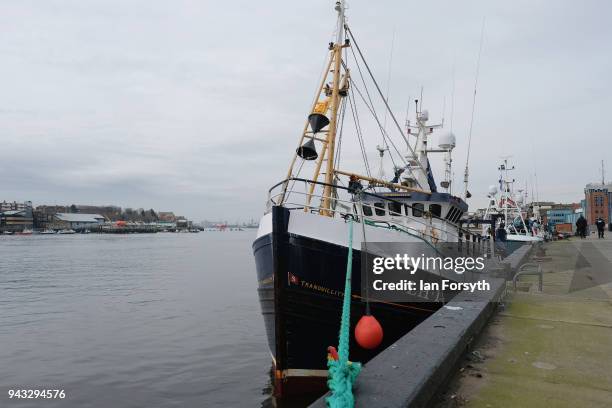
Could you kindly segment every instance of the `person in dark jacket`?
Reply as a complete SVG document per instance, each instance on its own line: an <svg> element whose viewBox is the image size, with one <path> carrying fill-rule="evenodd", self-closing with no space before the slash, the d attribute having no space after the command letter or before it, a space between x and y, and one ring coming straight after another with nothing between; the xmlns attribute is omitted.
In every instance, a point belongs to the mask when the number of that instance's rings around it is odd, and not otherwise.
<svg viewBox="0 0 612 408"><path fill-rule="evenodd" d="M596 224L595 222L598 232L598 237L600 238L604 238L604 232L606 223L605 222L600 216L598 219L597 217Z"/></svg>
<svg viewBox="0 0 612 408"><path fill-rule="evenodd" d="M496 240L500 242L506 242L507 240L507 233L506 231L504 222L501 222L497 230L496 231Z"/></svg>
<svg viewBox="0 0 612 408"><path fill-rule="evenodd" d="M586 219L581 215L576 222L576 225L578 233L581 238L585 238L586 237L587 223Z"/></svg>

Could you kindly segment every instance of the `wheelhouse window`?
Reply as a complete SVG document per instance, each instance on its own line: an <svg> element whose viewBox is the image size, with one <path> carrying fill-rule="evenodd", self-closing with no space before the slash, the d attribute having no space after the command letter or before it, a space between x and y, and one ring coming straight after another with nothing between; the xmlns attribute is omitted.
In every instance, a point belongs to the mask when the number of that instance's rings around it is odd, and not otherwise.
<svg viewBox="0 0 612 408"><path fill-rule="evenodd" d="M453 222L458 222L462 215L463 215L463 211L462 211L455 207L451 207L445 218L450 221Z"/></svg>
<svg viewBox="0 0 612 408"><path fill-rule="evenodd" d="M385 214L385 204L381 202L376 202L378 203L374 203L375 211L376 215L379 216L384 216Z"/></svg>
<svg viewBox="0 0 612 408"><path fill-rule="evenodd" d="M449 211L447 214L445 218L448 220L453 221L456 214L458 210L454 207L450 207Z"/></svg>
<svg viewBox="0 0 612 408"><path fill-rule="evenodd" d="M402 205L399 203L393 202L389 202L388 207L391 216L401 216L402 214Z"/></svg>
<svg viewBox="0 0 612 408"><path fill-rule="evenodd" d="M439 217L441 216L441 205L439 204L430 204L429 206L429 210L432 216Z"/></svg>
<svg viewBox="0 0 612 408"><path fill-rule="evenodd" d="M459 210L458 213L458 215L456 217L455 222L458 222L461 218L463 214L463 212Z"/></svg>
<svg viewBox="0 0 612 408"><path fill-rule="evenodd" d="M372 216L373 212L372 211L372 207L368 205L363 204L362 207L363 212L364 216Z"/></svg>
<svg viewBox="0 0 612 408"><path fill-rule="evenodd" d="M415 217L422 217L424 212L424 204L422 203L413 203L412 206L412 215Z"/></svg>

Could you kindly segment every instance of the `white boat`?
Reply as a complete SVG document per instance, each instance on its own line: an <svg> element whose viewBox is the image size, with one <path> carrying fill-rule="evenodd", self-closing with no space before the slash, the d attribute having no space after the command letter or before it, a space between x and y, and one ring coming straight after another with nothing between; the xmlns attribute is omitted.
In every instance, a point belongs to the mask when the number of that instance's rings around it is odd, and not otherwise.
<svg viewBox="0 0 612 408"><path fill-rule="evenodd" d="M38 234L45 235L53 235L57 233L54 230L46 229L42 231Z"/></svg>
<svg viewBox="0 0 612 408"><path fill-rule="evenodd" d="M74 234L77 232L72 229L63 229L59 231L58 230L58 234Z"/></svg>
<svg viewBox="0 0 612 408"><path fill-rule="evenodd" d="M503 163L497 168L500 172L499 183L499 188L495 185L489 186L489 203L484 216L484 220L500 220L497 226L501 226L502 221L506 231L506 240L516 242L540 242L544 240L544 233L541 222L537 220L526 222L521 206L523 202L523 195L519 192L514 192L514 184L515 180L509 177L509 172L515 170L515 167L508 164L508 158L504 158ZM484 226L482 232L486 235L488 226Z"/></svg>

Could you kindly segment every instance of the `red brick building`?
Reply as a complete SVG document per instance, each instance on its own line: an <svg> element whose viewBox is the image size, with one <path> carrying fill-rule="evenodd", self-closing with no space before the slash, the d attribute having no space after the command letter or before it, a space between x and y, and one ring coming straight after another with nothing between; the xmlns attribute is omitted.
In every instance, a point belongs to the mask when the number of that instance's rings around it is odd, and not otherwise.
<svg viewBox="0 0 612 408"><path fill-rule="evenodd" d="M610 216L612 212L612 184L591 183L586 185L585 190L585 204L586 202L585 215L589 225L594 229L595 220L599 217L603 218L608 226L611 221Z"/></svg>

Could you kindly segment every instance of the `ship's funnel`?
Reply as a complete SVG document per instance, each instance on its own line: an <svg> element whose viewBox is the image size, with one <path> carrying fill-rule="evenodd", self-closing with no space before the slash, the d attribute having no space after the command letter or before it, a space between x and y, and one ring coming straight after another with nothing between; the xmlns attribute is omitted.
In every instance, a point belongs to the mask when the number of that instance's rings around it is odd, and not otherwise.
<svg viewBox="0 0 612 408"><path fill-rule="evenodd" d="M296 152L298 156L305 160L314 160L318 158L318 156L313 139L309 139L309 140L297 149Z"/></svg>
<svg viewBox="0 0 612 408"><path fill-rule="evenodd" d="M317 133L322 129L327 126L330 122L328 118L324 115L319 113L313 113L309 115L308 120L312 130L315 133Z"/></svg>

